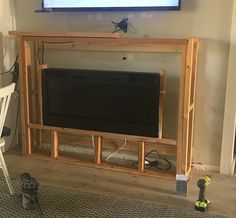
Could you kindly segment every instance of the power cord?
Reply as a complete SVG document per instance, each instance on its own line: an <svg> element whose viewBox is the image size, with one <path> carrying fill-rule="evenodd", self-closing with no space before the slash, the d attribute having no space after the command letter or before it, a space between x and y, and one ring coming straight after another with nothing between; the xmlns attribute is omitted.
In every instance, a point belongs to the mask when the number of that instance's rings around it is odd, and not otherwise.
<svg viewBox="0 0 236 218"><path fill-rule="evenodd" d="M160 154L160 153L155 150L153 150L149 152L145 155L145 167L150 168L156 168L160 170L163 170L168 171L172 166L171 162L165 158L161 155ZM153 155L153 157L149 157L152 155ZM155 154L155 158L154 156Z"/></svg>
<svg viewBox="0 0 236 218"><path fill-rule="evenodd" d="M5 72L1 73L0 72L0 76L5 75L12 72L12 71L17 63L18 59L18 53L16 57L16 58L13 64L9 70Z"/></svg>
<svg viewBox="0 0 236 218"><path fill-rule="evenodd" d="M144 165L145 163L145 168L155 168L164 171L168 171L172 166L171 162L161 155L158 151L154 150L153 150L149 152L145 155L145 160ZM132 161L132 167L137 167L138 163L138 161L134 161L133 163Z"/></svg>
<svg viewBox="0 0 236 218"><path fill-rule="evenodd" d="M17 62L18 62L18 54L17 54L16 58L13 64L9 70L0 74L1 75L5 75L9 73L12 73L12 83L16 83L15 87L15 91L16 91L18 82L19 70L19 66ZM11 150L15 140L17 131L17 127L19 115L20 105L20 100L19 100L17 108L17 112L16 116L15 125L14 135L11 143L9 147L3 154L5 154L9 152ZM9 130L10 132L10 129Z"/></svg>
<svg viewBox="0 0 236 218"><path fill-rule="evenodd" d="M92 143L93 148L95 149L95 140L94 135L91 135Z"/></svg>
<svg viewBox="0 0 236 218"><path fill-rule="evenodd" d="M18 105L16 118L15 122L15 126L14 135L11 143L8 149L3 153L4 155L10 152L14 143L16 136L17 130L17 126L19 117L20 105L20 101L19 99Z"/></svg>
<svg viewBox="0 0 236 218"><path fill-rule="evenodd" d="M41 44L41 60L40 62L40 57L38 56L37 55L38 63L43 64L45 64L45 44L66 44L73 43L73 41L66 41L62 42L50 41L51 42L46 41L42 41ZM39 43L37 43L37 47L38 53L39 54L40 47Z"/></svg>
<svg viewBox="0 0 236 218"><path fill-rule="evenodd" d="M114 152L105 159L108 160L113 156L116 154L125 147L127 143L127 139L124 139L124 142L122 146L121 146Z"/></svg>

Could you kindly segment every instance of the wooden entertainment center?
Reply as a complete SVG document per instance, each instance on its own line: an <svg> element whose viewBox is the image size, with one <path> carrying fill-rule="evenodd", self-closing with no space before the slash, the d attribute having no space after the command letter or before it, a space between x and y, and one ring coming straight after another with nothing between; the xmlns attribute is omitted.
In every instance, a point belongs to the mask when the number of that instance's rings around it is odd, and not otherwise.
<svg viewBox="0 0 236 218"><path fill-rule="evenodd" d="M68 32L64 33L24 32L10 31L9 35L18 37L18 48L20 72L19 76L20 82L20 91L22 127L22 148L23 155L57 161L76 164L83 166L92 167L149 176L176 178L176 189L178 195L187 195L187 184L191 170L192 150L195 96L196 73L197 57L199 42L198 38L182 39L151 39L129 38L121 38L118 33L80 33ZM163 138L161 132L157 138L102 132L47 126L43 124L41 70L47 68L47 64L40 63L39 58L39 54L40 50L58 46L62 49L80 50L84 51L123 52L168 53L178 53L181 57L179 86L178 125L178 131L176 139ZM138 149L138 162L136 170L127 167L114 165L103 161L102 154L103 140L107 138L112 139L126 139L135 144ZM73 158L61 156L58 151L59 138L58 133L80 135L91 135L95 136L94 161L83 161ZM174 174L151 171L145 168L145 153L150 150L148 143L154 143L158 151L174 154L176 157L176 169ZM42 144L43 131L47 131L50 135L51 147L51 155L38 154L33 144ZM165 86L163 82L163 89L161 95L161 102L164 101ZM162 121L159 126L162 127ZM161 106L161 113L163 109Z"/></svg>

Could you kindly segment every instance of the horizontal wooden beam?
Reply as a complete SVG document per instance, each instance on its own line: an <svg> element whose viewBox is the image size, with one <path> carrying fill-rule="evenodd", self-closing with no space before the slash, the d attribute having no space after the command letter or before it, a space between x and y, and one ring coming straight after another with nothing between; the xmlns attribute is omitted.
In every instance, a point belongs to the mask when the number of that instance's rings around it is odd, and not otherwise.
<svg viewBox="0 0 236 218"><path fill-rule="evenodd" d="M46 33L28 32L24 32L10 31L8 35L19 37L23 40L27 41L31 41L44 42L44 47L54 49L74 49L90 51L118 51L123 52L127 51L134 52L169 52L180 53L185 50L188 43L188 39L155 39L133 38L120 38L120 35L116 33L72 33Z"/></svg>
<svg viewBox="0 0 236 218"><path fill-rule="evenodd" d="M133 141L137 141L154 142L162 144L173 145L177 146L177 141L173 139L169 139L161 138L163 139L147 137L130 135L120 134L104 132L93 131L89 130L83 130L79 129L65 128L51 126L47 126L43 125L30 123L28 126L29 128L34 129L38 129L51 131L55 131L64 133L81 134L89 135L93 135L111 138L123 139L127 139Z"/></svg>
<svg viewBox="0 0 236 218"><path fill-rule="evenodd" d="M120 34L119 33L101 32L59 32L29 32L13 31L9 31L9 35L19 37L24 37L41 38L47 37L56 38L62 38L60 37L67 38L89 38L119 38L120 36Z"/></svg>
<svg viewBox="0 0 236 218"><path fill-rule="evenodd" d="M99 163L99 165L92 162L80 161L79 159L70 157L60 157L60 156L56 159L52 159L51 157L35 153L27 157L31 158L35 158L45 160L52 160L58 162L67 163L84 167L94 168L108 170L114 171L122 173L126 173L145 176L151 177L164 178L172 179L175 180L176 176L177 175L173 172L161 172L157 171L145 170L144 172L140 172L136 169L134 169L127 167L111 164L102 162L100 165Z"/></svg>
<svg viewBox="0 0 236 218"><path fill-rule="evenodd" d="M50 42L50 41L44 44L44 48L47 49L73 50L88 51L95 51L126 52L151 52L178 53L182 52L185 48L185 44L166 44L160 41L155 42L147 44L145 40L140 40L132 39L134 40L126 39L121 39L117 41L116 39L95 39L97 40L89 39L84 39L86 40L81 40L76 42L72 42L66 41L60 43L60 42L56 43L54 40L54 42Z"/></svg>
<svg viewBox="0 0 236 218"><path fill-rule="evenodd" d="M118 149L122 146L121 152L125 151L138 152L138 144L141 142L126 140L125 146L123 146L124 144L124 139L110 138L104 138L103 141L103 146L104 150L113 151ZM61 132L59 133L60 139L60 144L67 145L81 145L91 147L91 146L95 146L95 141L94 143L91 135L65 133ZM158 152L163 155L172 156L176 156L177 146L164 144L156 143L145 142L145 152L147 153L153 150L155 150ZM50 144L50 136L49 132L45 132L43 131L41 136L43 141L47 144L47 143Z"/></svg>

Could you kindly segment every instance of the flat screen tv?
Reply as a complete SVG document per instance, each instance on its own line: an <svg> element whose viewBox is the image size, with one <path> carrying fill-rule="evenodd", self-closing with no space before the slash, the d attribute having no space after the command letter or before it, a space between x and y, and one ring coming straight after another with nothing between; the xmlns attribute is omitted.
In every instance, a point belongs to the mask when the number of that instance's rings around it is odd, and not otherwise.
<svg viewBox="0 0 236 218"><path fill-rule="evenodd" d="M97 10L118 11L128 10L130 11L135 10L133 11L142 10L180 10L181 2L181 0L117 0L63 0L42 0L42 6L43 10L48 11L60 11L71 10L76 11L74 10L83 11L99 11Z"/></svg>
<svg viewBox="0 0 236 218"><path fill-rule="evenodd" d="M43 110L43 123L44 125L95 131L131 135L151 137L158 137L159 98L160 90L160 77L159 73L124 72L95 70L67 69L57 68L43 69L42 76Z"/></svg>

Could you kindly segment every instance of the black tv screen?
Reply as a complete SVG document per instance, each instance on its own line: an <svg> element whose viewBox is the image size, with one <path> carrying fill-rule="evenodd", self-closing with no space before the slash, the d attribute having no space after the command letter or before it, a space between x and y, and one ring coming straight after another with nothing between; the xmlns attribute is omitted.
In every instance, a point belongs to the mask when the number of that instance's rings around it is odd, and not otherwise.
<svg viewBox="0 0 236 218"><path fill-rule="evenodd" d="M152 137L158 137L159 96L160 90L160 78L159 73L142 73L94 70L65 69L56 68L44 69L42 75L43 109L43 123L45 125L96 131L132 135Z"/></svg>
<svg viewBox="0 0 236 218"><path fill-rule="evenodd" d="M57 11L72 10L89 11L106 10L110 11L115 10L180 10L181 1L179 0L125 0L121 0L117 1L113 0L42 0L42 6L44 10Z"/></svg>

